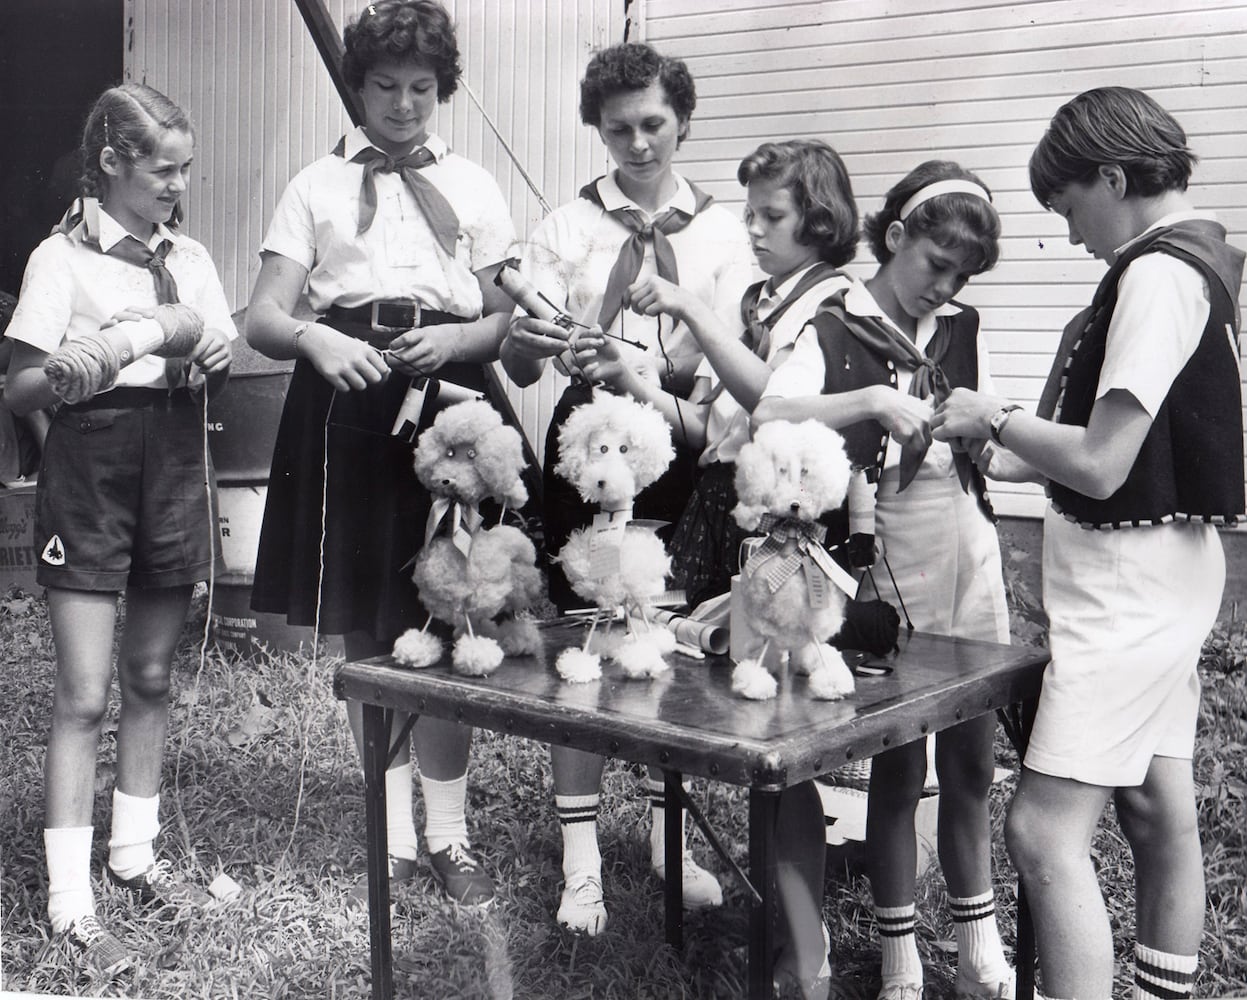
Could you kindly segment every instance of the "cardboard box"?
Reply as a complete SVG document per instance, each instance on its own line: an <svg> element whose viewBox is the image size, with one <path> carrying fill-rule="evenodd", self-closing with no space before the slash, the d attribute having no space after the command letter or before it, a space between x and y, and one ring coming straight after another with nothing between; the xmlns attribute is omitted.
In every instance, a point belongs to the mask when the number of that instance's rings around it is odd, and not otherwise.
<svg viewBox="0 0 1247 1000"><path fill-rule="evenodd" d="M15 586L25 592L34 593L39 589L34 577L39 554L35 546L34 532L35 484L25 484L17 486L0 488L0 594Z"/></svg>

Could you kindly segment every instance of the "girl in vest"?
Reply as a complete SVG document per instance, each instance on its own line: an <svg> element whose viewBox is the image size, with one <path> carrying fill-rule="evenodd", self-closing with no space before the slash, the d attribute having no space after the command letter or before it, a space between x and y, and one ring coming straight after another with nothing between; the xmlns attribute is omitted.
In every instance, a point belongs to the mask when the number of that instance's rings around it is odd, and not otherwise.
<svg viewBox="0 0 1247 1000"><path fill-rule="evenodd" d="M1035 416L998 397L958 390L938 410L932 423L936 437L986 439L979 463L993 479L1045 481L1051 502L1044 520L1044 604L1050 620L1050 660L1017 792L1006 820L1006 839L1033 913L1045 995L1053 997L1108 997L1113 989L1114 942L1089 850L1105 806L1111 797L1134 857L1136 878L1135 998L1179 998L1191 995L1204 915L1204 883L1191 758L1200 697L1197 667L1201 646L1218 613L1226 569L1216 523L1236 521L1244 512L1237 299L1245 255L1225 242L1225 228L1194 210L1185 193L1194 160L1181 126L1145 93L1112 86L1083 93L1058 111L1030 159L1031 188L1040 203L1064 217L1071 241L1109 265L1089 307L1070 322Z"/></svg>
<svg viewBox="0 0 1247 1000"><path fill-rule="evenodd" d="M648 381L626 364L616 343L592 332L576 336L576 360L591 380L601 380L661 409L681 441L698 452L698 481L671 538L673 585L684 589L690 606L727 591L739 565L740 544L747 535L730 515L737 502L734 484L735 457L749 438L749 418L772 372L787 359L800 332L823 300L851 284L839 268L851 261L858 243L858 219L849 176L840 156L820 139L765 143L739 163L737 178L747 190L745 221L755 258L768 280L750 285L741 302L739 321L728 327L690 291L654 274L639 280L625 292L629 308L643 315L666 315L688 326L705 356L697 370L692 394L685 401Z"/></svg>
<svg viewBox="0 0 1247 1000"><path fill-rule="evenodd" d="M686 396L702 356L688 324L664 315L645 319L625 309L625 291L640 276L657 274L681 285L739 334L738 296L753 276L747 238L737 217L672 170L673 156L687 134L697 95L687 66L642 44L623 43L595 53L581 83L581 121L596 128L616 166L612 172L586 185L577 199L555 210L537 227L525 249L520 269L549 300L578 323L596 327L619 343L627 363L648 381ZM516 313L500 352L507 373L520 386L536 382L549 360L572 377L552 416L545 449L544 516L548 551L557 553L573 530L591 523L594 511L555 472L558 431L570 410L591 398L592 381L576 367L564 328ZM564 747L551 747L557 806L562 829L565 884L557 919L566 926L595 936L606 926L596 826L603 758ZM675 522L692 490L686 463L678 457L671 470L636 497L634 516ZM684 900L691 905L717 905L722 895L717 880L687 857L683 869ZM652 807L651 861L658 876L664 871L663 784L659 772L652 770L649 781ZM563 610L579 605L556 564L550 567L551 599Z"/></svg>
<svg viewBox="0 0 1247 1000"><path fill-rule="evenodd" d="M883 598L904 605L915 628L939 634L1007 643L1009 632L998 542L981 475L966 454L930 440L932 406L954 386L990 388L987 357L975 310L951 300L970 278L993 267L998 257L999 222L987 189L976 176L950 161L928 161L915 168L887 193L882 211L866 218L864 231L880 266L874 275L830 299L800 336L787 362L774 373L754 414L755 421L818 418L844 434L850 458L876 486L876 536L890 565L889 583L874 574ZM1012 996L1012 972L1004 956L995 920L991 878L988 794L993 774L994 716L988 714L936 735L935 756L940 788L938 847L958 939L958 996ZM867 819L868 866L882 946L882 1000L920 1000L924 974L915 938L916 835L914 817L926 776L925 740L876 755L872 762ZM809 850L821 856L820 812L807 817ZM821 882L812 879L810 889L821 900Z"/></svg>
<svg viewBox="0 0 1247 1000"><path fill-rule="evenodd" d="M342 635L348 660L388 653L398 634L428 622L407 565L422 545L432 500L413 473L411 440L394 434L397 414L414 379L425 373L479 392L487 388L483 364L495 358L512 303L491 280L515 241L511 216L494 178L427 130L431 116L455 91L461 70L453 25L444 8L432 0L386 0L368 5L344 32L343 76L361 97L366 121L291 181L276 208L262 247L260 272L248 309L246 334L251 345L274 359L297 359L276 440L252 596L254 609L284 614L292 625L318 625L322 632ZM477 905L494 897L493 883L471 851L464 810L471 729L424 715L413 731L426 815L425 840L433 873L450 898ZM411 744L403 743L385 775L390 880L408 880L416 874L417 839L413 824ZM348 717L362 750L361 707L348 702ZM366 881L359 882L351 899L366 901ZM408 717L396 712L392 732L402 732ZM302 311L304 292L314 316Z"/></svg>
<svg viewBox="0 0 1247 1000"><path fill-rule="evenodd" d="M90 872L97 742L109 699L118 593L124 592L126 613L116 665L121 696L107 878L136 902L154 908L198 908L209 896L155 857L162 750L167 731L171 664L195 583L221 571L212 469L204 438L204 376L223 383L237 336L216 270L204 247L175 230L196 144L186 114L160 92L131 82L102 93L87 118L82 141L82 195L53 234L31 254L7 337L15 342L4 399L14 412L24 414L60 402L43 365L58 348L86 348L124 335L133 361L87 389L67 394L49 429L38 480L35 535L41 552L36 579L46 589L58 666L45 768L45 841L49 878L49 921L79 967L96 977L111 978L139 957L96 916ZM185 352L172 348L184 322L202 329ZM90 350L95 363L126 361ZM168 318L176 313L178 331L170 338Z"/></svg>

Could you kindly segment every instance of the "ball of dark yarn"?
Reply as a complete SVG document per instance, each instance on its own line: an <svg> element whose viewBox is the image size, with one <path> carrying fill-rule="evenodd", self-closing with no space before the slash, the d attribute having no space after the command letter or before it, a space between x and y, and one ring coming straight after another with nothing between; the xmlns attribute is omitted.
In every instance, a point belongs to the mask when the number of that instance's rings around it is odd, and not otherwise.
<svg viewBox="0 0 1247 1000"><path fill-rule="evenodd" d="M851 600L846 602L844 623L840 631L830 642L837 648L859 650L878 656L886 655L896 648L900 627L900 618L895 608L887 602L876 599L867 601Z"/></svg>

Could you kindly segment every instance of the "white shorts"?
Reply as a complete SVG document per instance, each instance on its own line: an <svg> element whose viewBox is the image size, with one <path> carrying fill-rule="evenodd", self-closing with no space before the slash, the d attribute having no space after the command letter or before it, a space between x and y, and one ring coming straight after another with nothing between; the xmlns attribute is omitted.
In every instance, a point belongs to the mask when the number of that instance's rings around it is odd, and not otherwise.
<svg viewBox="0 0 1247 1000"><path fill-rule="evenodd" d="M1105 531L1082 529L1049 508L1045 516L1043 572L1045 608L1049 617L1052 660L1046 670L1038 712L1025 760L1026 767L1044 774L1112 788L1141 785L1155 756L1191 759L1200 694L1197 664L1203 641L1216 620L1225 579L1224 553L1214 526L1186 523Z"/></svg>
<svg viewBox="0 0 1247 1000"><path fill-rule="evenodd" d="M1008 643L1009 627L998 538L995 528L978 509L975 498L963 492L957 477L937 473L926 463L906 489L897 494L898 473L895 468L885 470L879 484L876 507L876 534L883 544L887 567L880 560L861 584L858 597L868 600L876 595L870 579L878 586L879 596L901 610L901 602L917 630L963 638ZM894 589L888 570L897 579Z"/></svg>

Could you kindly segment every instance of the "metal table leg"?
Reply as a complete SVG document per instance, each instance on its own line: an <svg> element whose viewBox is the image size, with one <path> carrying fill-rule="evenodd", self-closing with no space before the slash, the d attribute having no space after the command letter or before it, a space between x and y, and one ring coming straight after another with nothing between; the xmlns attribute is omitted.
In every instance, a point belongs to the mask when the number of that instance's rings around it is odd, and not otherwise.
<svg viewBox="0 0 1247 1000"><path fill-rule="evenodd" d="M749 839L750 879L759 894L751 904L749 912L748 974L748 997L752 1000L769 1000L772 995L774 940L774 920L776 897L776 832L780 793L751 788L749 796Z"/></svg>
<svg viewBox="0 0 1247 1000"><path fill-rule="evenodd" d="M683 852L682 847L683 834L682 776L680 772L664 770L664 822L665 856L664 896L666 942L677 950L683 947L683 914L682 881Z"/></svg>
<svg viewBox="0 0 1247 1000"><path fill-rule="evenodd" d="M392 1000L393 992L389 873L385 792L385 774L389 748L390 713L379 706L363 704L364 759L371 967L373 1000Z"/></svg>

